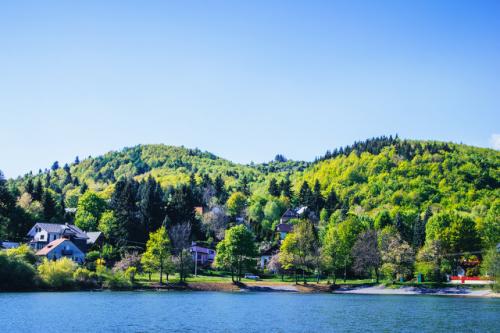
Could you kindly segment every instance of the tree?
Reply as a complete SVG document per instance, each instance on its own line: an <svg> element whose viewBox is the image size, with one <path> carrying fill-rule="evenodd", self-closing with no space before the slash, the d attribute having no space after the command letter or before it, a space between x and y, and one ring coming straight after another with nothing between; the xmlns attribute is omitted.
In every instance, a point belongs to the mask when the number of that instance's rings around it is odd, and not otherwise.
<svg viewBox="0 0 500 333"><path fill-rule="evenodd" d="M376 230L381 230L387 226L392 225L392 220L390 214L387 210L381 210L383 211L379 212L375 218L374 226Z"/></svg>
<svg viewBox="0 0 500 333"><path fill-rule="evenodd" d="M325 207L329 215L331 215L338 207L340 202L334 189L332 188L329 193L325 202Z"/></svg>
<svg viewBox="0 0 500 333"><path fill-rule="evenodd" d="M119 247L123 247L127 242L127 232L125 228L120 223L116 217L114 211L105 211L101 216L98 226L98 230L102 232L108 240L110 240L112 244L116 245Z"/></svg>
<svg viewBox="0 0 500 333"><path fill-rule="evenodd" d="M378 246L378 239L377 232L373 230L369 230L365 232L360 234L352 249L352 255L354 259L353 267L356 272L362 274L371 273L372 269L375 274L376 278L376 283L380 282L379 281L379 275L380 267L382 263L381 256Z"/></svg>
<svg viewBox="0 0 500 333"><path fill-rule="evenodd" d="M54 171L59 169L59 165L58 161L56 161L52 164L51 169L52 170Z"/></svg>
<svg viewBox="0 0 500 333"><path fill-rule="evenodd" d="M57 216L57 210L56 203L52 196L52 195L49 190L46 190L43 195L42 202L44 219L45 218L48 222Z"/></svg>
<svg viewBox="0 0 500 333"><path fill-rule="evenodd" d="M384 275L393 279L393 281L398 278L404 278L412 275L415 258L414 251L408 243L402 240L399 234L389 228L385 228L381 234L380 241L381 255L383 264L381 269Z"/></svg>
<svg viewBox="0 0 500 333"><path fill-rule="evenodd" d="M137 217L136 195L137 191L137 183L135 180L127 178L121 178L115 185L115 189L111 197L110 206L114 213L114 217L116 218L116 227L122 229L118 232L125 240L140 241L144 239L143 230L141 230Z"/></svg>
<svg viewBox="0 0 500 333"><path fill-rule="evenodd" d="M267 264L267 269L275 274L280 274L281 276L281 280L284 281L284 278L285 270L281 262L280 257L280 253L277 253L272 256L271 257Z"/></svg>
<svg viewBox="0 0 500 333"><path fill-rule="evenodd" d="M318 180L316 180L313 190L312 197L312 202L313 206L311 207L315 213L319 213L319 212L324 205L324 199L321 192L321 186Z"/></svg>
<svg viewBox="0 0 500 333"><path fill-rule="evenodd" d="M212 235L217 240L221 240L224 238L224 234L227 227L227 221L228 219L226 215L223 207L219 206L215 206L208 212L202 215L202 227L206 233Z"/></svg>
<svg viewBox="0 0 500 333"><path fill-rule="evenodd" d="M441 267L443 256L443 250L441 242L433 240L435 241L428 241L418 252L416 257L415 272L423 275L425 281L430 281L441 282L444 276L443 271Z"/></svg>
<svg viewBox="0 0 500 333"><path fill-rule="evenodd" d="M281 192L279 188L278 184L275 178L272 178L269 183L268 191L270 195L277 197L281 194Z"/></svg>
<svg viewBox="0 0 500 333"><path fill-rule="evenodd" d="M165 213L163 199L163 192L160 186L152 177L148 177L147 181L142 183L139 190L140 199L139 204L139 209L141 222L145 235L149 235L149 232L157 230L161 225L165 217Z"/></svg>
<svg viewBox="0 0 500 333"><path fill-rule="evenodd" d="M304 181L301 186L299 193L299 195L298 200L301 205L313 208L313 194L307 181Z"/></svg>
<svg viewBox="0 0 500 333"><path fill-rule="evenodd" d="M238 281L241 281L242 270L245 269L257 254L256 247L254 241L254 235L243 225L239 225L231 228L226 231L225 238L217 246L216 251L217 253L214 265L219 268L230 269L233 283L235 282L235 274Z"/></svg>
<svg viewBox="0 0 500 333"><path fill-rule="evenodd" d="M305 273L314 262L314 256L317 245L317 237L315 233L314 226L311 220L303 219L298 221L294 226L294 230L286 236L280 248L282 263L285 268L294 268L295 270L300 269L302 273L303 282L306 284ZM296 277L296 284L297 282L297 274Z"/></svg>
<svg viewBox="0 0 500 333"><path fill-rule="evenodd" d="M219 175L215 178L214 185L214 189L216 198L218 199L221 204L225 203L225 202L227 198L227 193L225 187L225 183L224 181L220 175Z"/></svg>
<svg viewBox="0 0 500 333"><path fill-rule="evenodd" d="M75 225L83 230L88 231L94 231L98 229L98 225L102 215L106 209L107 205L106 201L93 191L88 191L79 198L78 203L77 209L75 217Z"/></svg>
<svg viewBox="0 0 500 333"><path fill-rule="evenodd" d="M241 192L233 192L229 198L228 199L226 204L228 212L230 216L236 217L240 216L245 208L247 199L245 195Z"/></svg>
<svg viewBox="0 0 500 333"><path fill-rule="evenodd" d="M38 178L35 184L35 187L33 193L33 200L36 200L41 202L43 194L43 188L42 183L40 178Z"/></svg>
<svg viewBox="0 0 500 333"><path fill-rule="evenodd" d="M288 175L287 177L286 177L286 178L279 183L279 186L281 194L288 198L291 198L293 195L291 184L291 182Z"/></svg>
<svg viewBox="0 0 500 333"><path fill-rule="evenodd" d="M156 231L149 234L149 239L146 244L145 257L151 261L146 264L151 264L152 263L154 267L158 269L160 273L160 284L163 284L163 278L164 268L168 265L171 260L170 249L170 241L166 230L163 226Z"/></svg>
<svg viewBox="0 0 500 333"><path fill-rule="evenodd" d="M174 256L175 254L174 261L180 277L180 282L185 282L186 278L189 273L191 265L191 256L188 250L190 245L191 225L188 221L183 223L174 225L170 229L169 233L172 245Z"/></svg>

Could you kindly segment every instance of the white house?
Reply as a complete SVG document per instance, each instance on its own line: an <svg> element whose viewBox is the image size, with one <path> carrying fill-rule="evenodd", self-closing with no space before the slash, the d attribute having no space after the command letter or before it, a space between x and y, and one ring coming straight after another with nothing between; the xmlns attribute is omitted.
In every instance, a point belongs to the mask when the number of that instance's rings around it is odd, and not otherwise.
<svg viewBox="0 0 500 333"><path fill-rule="evenodd" d="M38 222L30 229L27 235L31 238L30 245L34 250L39 250L43 248L51 242L58 239L63 238L71 240L75 245L79 247L82 252L86 251L88 237L86 233L74 225L66 224L59 224Z"/></svg>
<svg viewBox="0 0 500 333"><path fill-rule="evenodd" d="M82 264L85 260L85 256L84 252L79 249L74 243L67 239L63 238L59 238L51 242L43 248L36 253L36 255L45 257L50 260L57 260L63 257L66 257L78 263Z"/></svg>

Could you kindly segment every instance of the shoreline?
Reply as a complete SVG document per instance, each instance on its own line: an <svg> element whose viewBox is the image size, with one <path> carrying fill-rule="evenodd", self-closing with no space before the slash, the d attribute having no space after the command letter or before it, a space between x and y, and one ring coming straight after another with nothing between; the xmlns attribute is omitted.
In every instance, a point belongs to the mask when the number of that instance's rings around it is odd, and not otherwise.
<svg viewBox="0 0 500 333"><path fill-rule="evenodd" d="M475 289L462 286L454 286L434 288L427 287L403 286L396 288L387 287L383 285L368 285L352 286L339 284L332 290L332 285L311 283L307 284L300 284L281 282L257 282L234 283L230 282L193 282L185 284L167 283L162 285L158 284L143 286L134 286L133 288L119 289L100 288L98 289L73 289L57 290L49 289L17 290L1 290L0 293L7 292L101 292L109 291L111 292L130 291L144 292L193 291L218 292L248 292L271 293L295 293L306 294L317 293L359 295L386 295L409 296L437 296L460 297L483 298L500 298L500 293L496 293L489 289L473 290Z"/></svg>

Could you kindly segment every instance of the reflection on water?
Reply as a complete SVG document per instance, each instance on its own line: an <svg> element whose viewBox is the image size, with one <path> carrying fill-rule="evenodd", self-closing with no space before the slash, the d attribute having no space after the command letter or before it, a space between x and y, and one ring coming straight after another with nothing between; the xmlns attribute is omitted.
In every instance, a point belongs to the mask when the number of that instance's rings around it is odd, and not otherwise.
<svg viewBox="0 0 500 333"><path fill-rule="evenodd" d="M425 332L468 332L472 331L489 332L498 332L500 328L500 300L422 296L391 296L266 293L172 292L76 292L72 293L0 293L0 331L7 332L185 332L335 332L341 331L356 332L364 331Z"/></svg>

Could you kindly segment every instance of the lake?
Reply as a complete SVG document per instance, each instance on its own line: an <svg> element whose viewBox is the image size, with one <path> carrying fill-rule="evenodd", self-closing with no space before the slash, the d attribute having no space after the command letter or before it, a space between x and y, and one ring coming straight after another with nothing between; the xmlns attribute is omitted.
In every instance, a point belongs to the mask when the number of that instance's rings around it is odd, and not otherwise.
<svg viewBox="0 0 500 333"><path fill-rule="evenodd" d="M389 296L314 294L246 292L234 293L212 292L87 292L41 293L0 293L0 330L4 332L194 332L332 332L340 331L355 332L367 331L422 332L500 332L500 299L486 299L422 296Z"/></svg>

